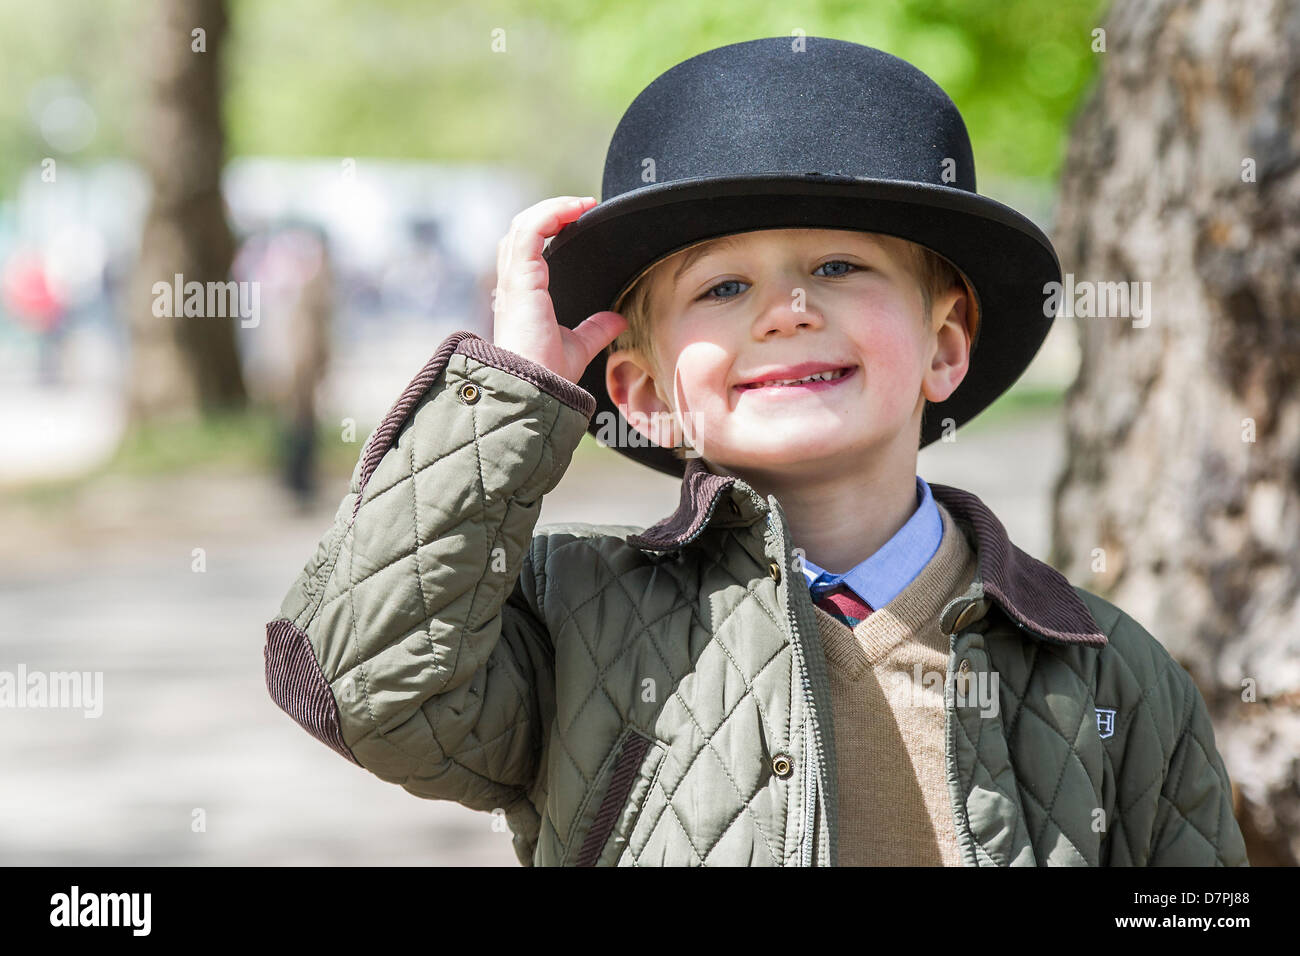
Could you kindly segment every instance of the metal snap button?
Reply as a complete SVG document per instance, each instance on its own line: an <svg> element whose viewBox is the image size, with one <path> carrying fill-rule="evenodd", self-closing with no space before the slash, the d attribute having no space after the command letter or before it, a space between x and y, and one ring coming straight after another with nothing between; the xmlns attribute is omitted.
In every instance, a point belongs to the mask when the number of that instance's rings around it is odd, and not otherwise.
<svg viewBox="0 0 1300 956"><path fill-rule="evenodd" d="M977 618L980 612L981 601L972 601L963 610L955 621L954 626L955 631L960 631Z"/></svg>
<svg viewBox="0 0 1300 956"><path fill-rule="evenodd" d="M458 391L458 395L461 401L468 405L473 404L478 401L481 393L479 388L472 382L466 381L461 384Z"/></svg>
<svg viewBox="0 0 1300 956"><path fill-rule="evenodd" d="M793 770L793 765L789 756L782 753L774 756L772 760L772 770L779 778L786 778L790 776Z"/></svg>
<svg viewBox="0 0 1300 956"><path fill-rule="evenodd" d="M774 581L779 584L781 579L781 570L779 565L775 562L771 562L769 566L769 572Z"/></svg>

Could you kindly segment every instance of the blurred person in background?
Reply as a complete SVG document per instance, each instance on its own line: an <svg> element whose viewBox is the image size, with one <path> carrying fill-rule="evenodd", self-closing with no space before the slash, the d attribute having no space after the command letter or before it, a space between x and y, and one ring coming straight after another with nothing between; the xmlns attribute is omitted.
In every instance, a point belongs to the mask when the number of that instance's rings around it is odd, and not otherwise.
<svg viewBox="0 0 1300 956"><path fill-rule="evenodd" d="M291 366L287 404L285 408L284 455L286 483L304 507L311 505L317 489L316 391L328 367L334 296L334 279L327 237L321 228L302 229L295 233L305 267L305 278L290 319Z"/></svg>
<svg viewBox="0 0 1300 956"><path fill-rule="evenodd" d="M311 507L317 488L317 390L328 368L336 293L336 278L327 235L318 224L292 221L249 236L240 247L231 273L236 279L258 281L265 319L241 339L246 372L258 396L272 407L277 420L278 454L283 482L304 509Z"/></svg>
<svg viewBox="0 0 1300 956"><path fill-rule="evenodd" d="M53 386L61 380L61 346L65 328L66 304L55 290L42 255L34 250L16 250L0 268L0 283L5 311L17 319L19 324L38 336L38 383L44 386Z"/></svg>

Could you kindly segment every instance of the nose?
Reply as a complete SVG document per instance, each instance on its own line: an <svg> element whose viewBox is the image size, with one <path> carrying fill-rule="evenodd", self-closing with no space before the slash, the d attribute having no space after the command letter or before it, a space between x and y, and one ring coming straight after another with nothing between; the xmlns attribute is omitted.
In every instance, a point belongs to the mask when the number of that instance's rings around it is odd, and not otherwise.
<svg viewBox="0 0 1300 956"><path fill-rule="evenodd" d="M778 294L771 303L766 304L756 319L754 325L755 339L760 340L792 334L801 329L807 330L818 329L824 325L824 320L816 309L808 308L806 289L794 288L788 295Z"/></svg>

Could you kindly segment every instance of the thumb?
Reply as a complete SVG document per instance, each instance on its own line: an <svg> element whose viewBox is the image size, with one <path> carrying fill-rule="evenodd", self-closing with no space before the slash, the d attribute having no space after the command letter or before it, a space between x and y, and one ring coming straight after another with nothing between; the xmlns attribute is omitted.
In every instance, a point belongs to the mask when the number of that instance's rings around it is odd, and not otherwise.
<svg viewBox="0 0 1300 956"><path fill-rule="evenodd" d="M599 353L616 339L629 325L627 319L617 312L607 311L593 314L571 331L580 344L584 370Z"/></svg>

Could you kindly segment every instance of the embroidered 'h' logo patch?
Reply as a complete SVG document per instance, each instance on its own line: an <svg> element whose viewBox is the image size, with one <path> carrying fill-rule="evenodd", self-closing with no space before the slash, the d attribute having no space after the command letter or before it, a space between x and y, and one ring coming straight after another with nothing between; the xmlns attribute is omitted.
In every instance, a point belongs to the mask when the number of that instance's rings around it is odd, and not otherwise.
<svg viewBox="0 0 1300 956"><path fill-rule="evenodd" d="M1096 707L1097 721L1097 727L1100 739L1105 739L1109 738L1113 735L1115 727L1115 709Z"/></svg>

